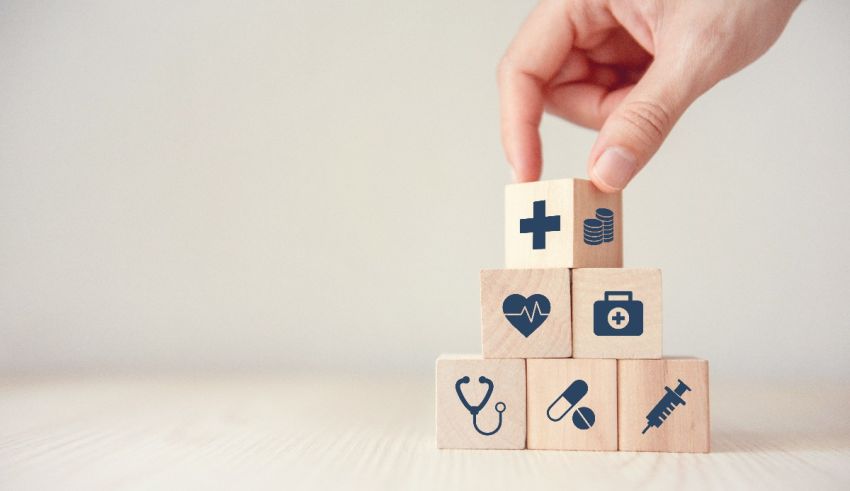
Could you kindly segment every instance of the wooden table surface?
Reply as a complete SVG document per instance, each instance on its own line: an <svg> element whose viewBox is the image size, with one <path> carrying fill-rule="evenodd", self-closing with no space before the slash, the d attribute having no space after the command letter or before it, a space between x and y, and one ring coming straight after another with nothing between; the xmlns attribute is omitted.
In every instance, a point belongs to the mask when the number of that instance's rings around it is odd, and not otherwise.
<svg viewBox="0 0 850 491"><path fill-rule="evenodd" d="M850 489L850 384L821 382L775 385L711 382L713 452L707 455L536 451L440 451L435 448L433 382L430 378L338 375L264 375L17 377L0 379L0 486L1 490L36 489L354 489L576 489L587 488L636 489Z"/></svg>

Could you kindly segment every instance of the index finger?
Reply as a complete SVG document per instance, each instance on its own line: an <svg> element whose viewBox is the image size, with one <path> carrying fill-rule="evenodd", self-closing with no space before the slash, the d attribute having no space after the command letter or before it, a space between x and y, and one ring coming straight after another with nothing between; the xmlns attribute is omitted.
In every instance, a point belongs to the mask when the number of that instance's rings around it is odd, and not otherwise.
<svg viewBox="0 0 850 491"><path fill-rule="evenodd" d="M574 36L574 28L568 16L563 2L543 1L535 8L523 24L500 63L498 74L500 101L502 143L508 159L514 170L516 180L520 182L538 180L541 172L542 158L540 138L538 130L544 107L544 92L546 84L553 78L563 64L572 47Z"/></svg>

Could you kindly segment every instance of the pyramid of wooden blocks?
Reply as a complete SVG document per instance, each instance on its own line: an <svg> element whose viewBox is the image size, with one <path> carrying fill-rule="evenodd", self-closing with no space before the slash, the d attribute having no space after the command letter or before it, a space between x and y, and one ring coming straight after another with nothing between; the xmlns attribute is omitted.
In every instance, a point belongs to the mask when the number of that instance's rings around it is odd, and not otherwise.
<svg viewBox="0 0 850 491"><path fill-rule="evenodd" d="M505 194L505 240L506 268L481 271L481 328L483 356L440 356L436 366L436 406L437 444L438 448L688 452L708 452L710 445L708 365L707 360L662 357L662 307L661 270L650 268L623 268L623 213L620 193L604 194L589 181L576 178L508 185Z"/></svg>

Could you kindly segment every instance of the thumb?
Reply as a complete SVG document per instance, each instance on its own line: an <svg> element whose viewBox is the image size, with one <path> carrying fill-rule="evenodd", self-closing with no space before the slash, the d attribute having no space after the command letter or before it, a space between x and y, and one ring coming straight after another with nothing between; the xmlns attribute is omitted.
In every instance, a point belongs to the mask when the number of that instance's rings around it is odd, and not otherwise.
<svg viewBox="0 0 850 491"><path fill-rule="evenodd" d="M588 168L589 177L599 189L606 192L621 191L646 164L659 148L678 119L696 97L697 92L692 77L687 71L661 64L657 58L644 75L606 119L591 152Z"/></svg>

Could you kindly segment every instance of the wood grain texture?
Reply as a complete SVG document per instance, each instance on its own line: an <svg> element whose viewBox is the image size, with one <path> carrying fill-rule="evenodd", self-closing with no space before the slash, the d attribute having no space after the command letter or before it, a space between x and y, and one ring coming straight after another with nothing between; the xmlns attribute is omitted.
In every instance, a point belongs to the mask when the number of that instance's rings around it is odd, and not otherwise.
<svg viewBox="0 0 850 491"><path fill-rule="evenodd" d="M590 268L572 270L572 280L573 356L576 358L657 359L662 357L662 287L660 270L648 268ZM641 302L643 306L643 332L638 336L601 336L594 333L594 305L606 299L606 292L631 291L633 300ZM623 298L622 294L611 298Z"/></svg>
<svg viewBox="0 0 850 491"><path fill-rule="evenodd" d="M527 409L528 413L527 444L528 449L599 450L616 451L618 447L617 432L617 361L608 359L528 359L527 364ZM587 394L559 421L553 421L546 415L551 405L554 420L570 408L570 404L560 396L575 380L583 380L588 386ZM590 428L582 429L573 424L572 416L579 407L591 409L596 419Z"/></svg>
<svg viewBox="0 0 850 491"><path fill-rule="evenodd" d="M21 377L0 376L0 490L76 490L385 489L389 490L608 489L616 490L791 489L850 490L850 383L846 380L756 381L742 374L734 380L712 378L712 454L535 451L437 450L435 440L433 373L406 377L385 372L359 375L321 372L300 374L112 375Z"/></svg>
<svg viewBox="0 0 850 491"><path fill-rule="evenodd" d="M666 358L662 360L622 360L618 361L619 393L619 449L629 451L692 452L709 452L710 445L709 382L707 360ZM680 396L684 403L675 407L664 419L660 427L647 427L647 415L667 393L666 387L674 392L682 381L689 390L683 392Z"/></svg>
<svg viewBox="0 0 850 491"><path fill-rule="evenodd" d="M566 269L507 269L503 270L485 270L481 272L481 306L483 355L487 358L563 358L570 357L572 352L571 340L572 332L571 324L570 271ZM550 309L544 322L527 337L518 330L508 321L503 310L503 302L510 294L518 294L528 297L535 294L541 294L549 300Z"/></svg>
<svg viewBox="0 0 850 491"><path fill-rule="evenodd" d="M436 362L436 439L438 448L463 449L524 449L526 442L526 382L525 359L485 359L476 355L442 355ZM470 405L479 407L486 396L486 385L478 380L482 376L487 377L494 385L489 399L474 418L481 432L496 432L491 435L485 435L476 430L471 412L463 405L456 391L456 382L463 377L468 377L468 382L461 386L462 392ZM505 405L501 418L496 409L497 404Z"/></svg>
<svg viewBox="0 0 850 491"><path fill-rule="evenodd" d="M507 268L554 268L623 267L623 231L622 198L620 193L602 193L590 181L581 179L559 179L507 185L505 192L505 261ZM546 249L532 249L532 233L520 233L520 219L533 217L533 202L545 199L547 216L560 216L560 230L546 233ZM597 208L608 208L614 212L614 241L597 245L586 245L583 239L584 219L595 218Z"/></svg>

